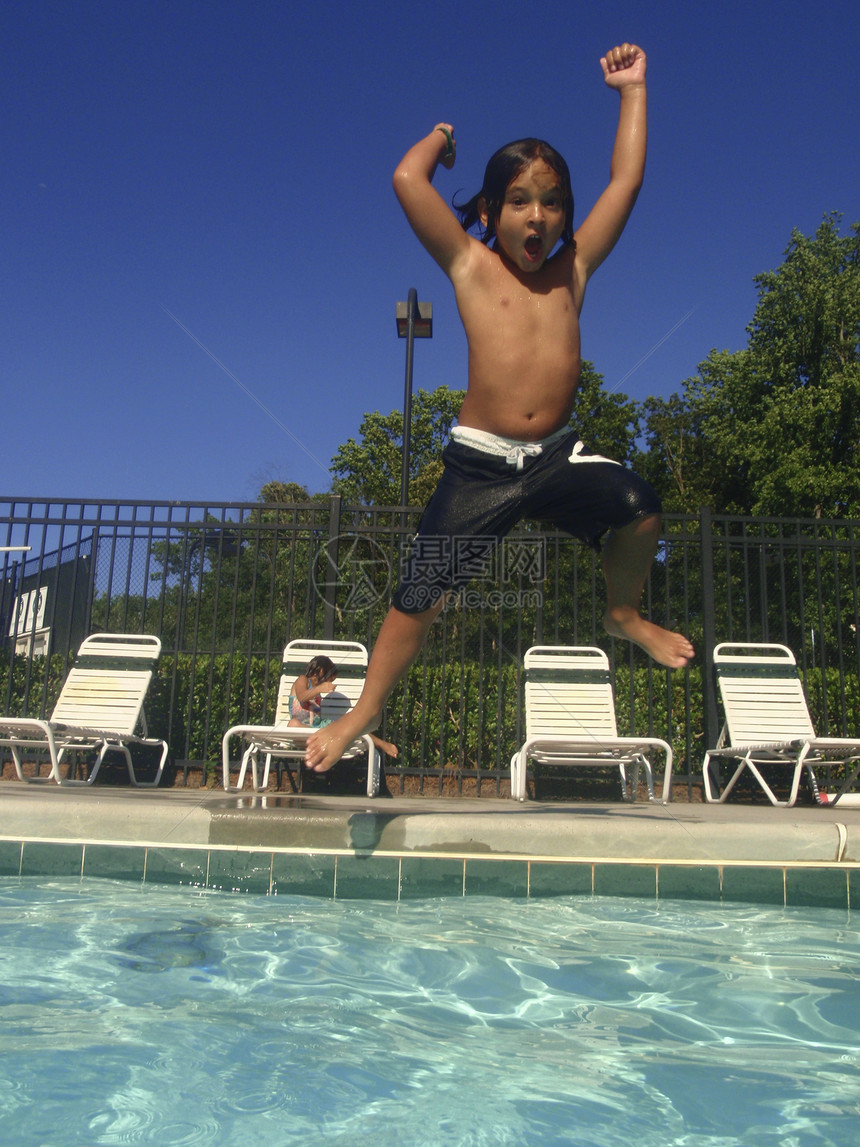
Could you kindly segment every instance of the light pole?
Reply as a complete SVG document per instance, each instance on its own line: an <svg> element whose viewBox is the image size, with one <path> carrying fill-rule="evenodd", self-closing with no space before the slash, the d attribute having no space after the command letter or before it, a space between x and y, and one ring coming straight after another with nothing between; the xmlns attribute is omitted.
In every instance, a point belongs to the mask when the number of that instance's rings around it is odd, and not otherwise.
<svg viewBox="0 0 860 1147"><path fill-rule="evenodd" d="M410 288L407 302L397 302L396 307L396 316L398 337L407 339L404 405L400 504L404 506L408 505L408 489L411 422L413 358L413 338L432 338L432 303L418 303L416 288Z"/></svg>

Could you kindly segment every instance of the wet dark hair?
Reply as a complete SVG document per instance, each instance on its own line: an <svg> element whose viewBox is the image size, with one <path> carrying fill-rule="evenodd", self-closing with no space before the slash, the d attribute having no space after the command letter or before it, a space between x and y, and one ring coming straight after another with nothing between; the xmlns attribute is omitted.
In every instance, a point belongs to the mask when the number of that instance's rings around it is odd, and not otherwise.
<svg viewBox="0 0 860 1147"><path fill-rule="evenodd" d="M510 182L536 160L542 160L559 176L565 219L561 240L566 245L573 245L573 222L574 202L569 169L564 159L550 144L535 138L526 138L508 144L496 151L487 164L482 189L464 204L453 204L465 231L477 226L481 241L488 244L495 238L496 226ZM482 225L479 213L481 199L485 204L488 220L486 227Z"/></svg>
<svg viewBox="0 0 860 1147"><path fill-rule="evenodd" d="M331 659L324 655L319 655L312 658L309 662L306 669L306 677L310 679L318 673L322 673L321 682L325 682L335 680L337 673L336 667Z"/></svg>

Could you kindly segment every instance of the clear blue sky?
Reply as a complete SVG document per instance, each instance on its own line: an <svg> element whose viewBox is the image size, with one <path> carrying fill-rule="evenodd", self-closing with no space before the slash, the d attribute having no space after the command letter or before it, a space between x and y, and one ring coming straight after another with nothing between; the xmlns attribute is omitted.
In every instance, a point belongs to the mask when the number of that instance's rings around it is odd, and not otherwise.
<svg viewBox="0 0 860 1147"><path fill-rule="evenodd" d="M5 494L44 497L249 500L273 477L325 491L337 445L357 433L363 412L401 407L406 344L396 338L395 305L413 287L434 306L435 338L415 345L415 387L465 386L465 344L448 282L413 237L391 191L391 174L402 153L441 119L455 124L458 165L436 177L443 196L479 189L485 161L497 146L528 133L549 139L569 159L580 220L606 183L618 98L602 84L599 55L626 38L648 52L650 147L645 188L621 242L589 287L582 319L584 352L612 387L635 398L676 393L712 348L740 350L756 303L753 275L779 265L794 227L811 234L827 211L843 212L843 227L860 218L857 72L853 59L860 37L857 0L684 2L546 5L534 2L320 3L188 0L7 0L0 13L0 84L4 120L0 337L4 410Z"/></svg>

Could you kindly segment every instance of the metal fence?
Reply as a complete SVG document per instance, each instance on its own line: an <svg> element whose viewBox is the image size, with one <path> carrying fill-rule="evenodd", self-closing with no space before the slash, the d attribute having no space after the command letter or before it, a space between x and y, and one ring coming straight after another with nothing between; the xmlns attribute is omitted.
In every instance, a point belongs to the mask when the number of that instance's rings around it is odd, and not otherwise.
<svg viewBox="0 0 860 1147"><path fill-rule="evenodd" d="M524 652L533 644L595 644L607 650L613 667L620 732L662 737L674 745L677 783L695 779L706 747L720 732L709 658L716 641L780 641L795 650L820 735L851 735L860 731L860 601L858 597L858 524L848 521L728 518L705 509L697 516L667 515L659 551L646 590L645 607L654 621L687 633L701 655L688 670L669 672L603 631L603 580L598 556L565 535L526 522L495 554L473 549L473 581L440 616L423 652L387 706L383 734L402 748L398 762L387 770L393 792L415 776L424 792L506 792L510 756L524 737L521 669ZM162 655L148 710L150 732L167 739L177 766L212 766L219 760L221 735L234 723L265 723L273 718L283 647L293 637L347 637L372 647L420 512L414 508L352 508L329 496L300 505L0 500L0 704L9 715L43 716L50 711L73 653L86 633L100 631L156 633L162 640Z"/></svg>

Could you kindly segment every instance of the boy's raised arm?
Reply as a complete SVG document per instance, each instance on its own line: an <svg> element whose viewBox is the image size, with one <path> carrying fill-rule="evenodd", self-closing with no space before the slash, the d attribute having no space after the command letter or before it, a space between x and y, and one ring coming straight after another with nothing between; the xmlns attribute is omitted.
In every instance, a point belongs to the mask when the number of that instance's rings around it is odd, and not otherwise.
<svg viewBox="0 0 860 1147"><path fill-rule="evenodd" d="M612 250L621 234L638 196L644 176L647 140L646 56L638 46L625 43L612 49L600 62L606 84L618 91L620 98L619 119L611 161L609 184L575 234L577 263L588 278Z"/></svg>
<svg viewBox="0 0 860 1147"><path fill-rule="evenodd" d="M394 190L410 224L421 242L444 271L450 275L458 260L468 252L470 240L453 213L432 185L432 178L439 163L448 168L452 167L455 159L455 146L452 126L440 123L430 134L415 144L406 154L398 165L393 178Z"/></svg>

